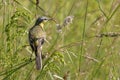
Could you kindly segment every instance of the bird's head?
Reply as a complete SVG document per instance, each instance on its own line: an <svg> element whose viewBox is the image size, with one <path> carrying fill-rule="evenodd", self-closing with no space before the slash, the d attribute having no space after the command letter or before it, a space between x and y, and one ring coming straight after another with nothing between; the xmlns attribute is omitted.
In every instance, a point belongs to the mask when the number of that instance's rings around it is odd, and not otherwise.
<svg viewBox="0 0 120 80"><path fill-rule="evenodd" d="M40 25L40 24L48 21L52 19L44 16L41 17L39 17L36 21L35 25Z"/></svg>

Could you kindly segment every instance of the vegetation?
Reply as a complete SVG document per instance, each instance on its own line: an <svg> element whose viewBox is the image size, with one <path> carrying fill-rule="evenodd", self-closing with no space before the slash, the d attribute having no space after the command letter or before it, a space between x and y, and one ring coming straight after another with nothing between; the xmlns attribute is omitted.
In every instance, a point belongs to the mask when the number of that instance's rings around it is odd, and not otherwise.
<svg viewBox="0 0 120 80"><path fill-rule="evenodd" d="M120 55L120 37L119 39L120 33L120 0L2 0L0 3L0 23L1 21L0 28L0 80L119 80L120 78L120 61L119 63ZM47 34L47 41L43 47L43 54L46 56L43 60L43 70L37 71L35 67L34 55L31 51L28 40L28 31L30 27L32 27L35 21L38 16L47 16L52 18L56 20L57 24L51 21L45 24L45 30ZM64 22L64 21L67 16L74 16L72 23L62 28L60 33L57 28L59 23L61 26ZM32 58L31 55L32 54Z"/></svg>

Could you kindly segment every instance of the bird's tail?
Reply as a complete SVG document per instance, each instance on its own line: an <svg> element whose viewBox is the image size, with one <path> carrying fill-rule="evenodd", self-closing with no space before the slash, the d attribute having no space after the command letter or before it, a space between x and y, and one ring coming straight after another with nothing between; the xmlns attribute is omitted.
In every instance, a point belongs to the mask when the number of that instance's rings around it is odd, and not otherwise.
<svg viewBox="0 0 120 80"><path fill-rule="evenodd" d="M42 50L40 46L39 45L35 53L36 55L36 69L38 70L42 69Z"/></svg>

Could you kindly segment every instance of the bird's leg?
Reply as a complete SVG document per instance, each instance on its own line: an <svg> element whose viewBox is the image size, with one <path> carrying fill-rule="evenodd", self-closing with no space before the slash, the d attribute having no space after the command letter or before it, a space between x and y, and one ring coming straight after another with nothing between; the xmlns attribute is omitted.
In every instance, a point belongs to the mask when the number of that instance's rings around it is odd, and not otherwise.
<svg viewBox="0 0 120 80"><path fill-rule="evenodd" d="M32 51L30 50L29 49L28 47L26 48L29 53L30 53L30 57L29 60L32 60L33 50Z"/></svg>
<svg viewBox="0 0 120 80"><path fill-rule="evenodd" d="M32 61L32 56L33 50L32 53L31 52L29 60Z"/></svg>
<svg viewBox="0 0 120 80"><path fill-rule="evenodd" d="M30 55L30 60L32 60L33 53L33 49L32 52Z"/></svg>

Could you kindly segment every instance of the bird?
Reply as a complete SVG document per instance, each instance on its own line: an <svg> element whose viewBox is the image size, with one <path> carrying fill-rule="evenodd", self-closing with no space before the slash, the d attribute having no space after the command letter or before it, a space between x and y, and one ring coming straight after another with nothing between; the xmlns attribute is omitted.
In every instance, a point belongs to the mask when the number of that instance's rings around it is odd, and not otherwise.
<svg viewBox="0 0 120 80"><path fill-rule="evenodd" d="M35 58L36 68L37 70L41 70L42 68L42 47L45 41L46 37L46 33L44 29L44 23L52 19L45 16L41 16L43 17L38 17L34 25L33 24L33 28L32 26L29 30L28 38L29 36L29 43L32 49L32 52L36 53L35 54Z"/></svg>

